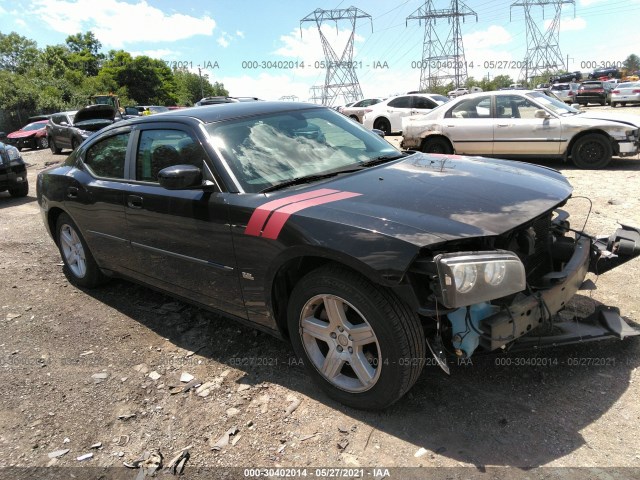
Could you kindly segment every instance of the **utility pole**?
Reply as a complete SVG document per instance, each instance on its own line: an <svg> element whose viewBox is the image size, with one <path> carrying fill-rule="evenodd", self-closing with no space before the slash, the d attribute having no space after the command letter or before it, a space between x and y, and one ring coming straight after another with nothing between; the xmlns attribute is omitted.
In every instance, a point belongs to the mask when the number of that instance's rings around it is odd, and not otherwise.
<svg viewBox="0 0 640 480"><path fill-rule="evenodd" d="M410 20L418 20L420 26L425 20L425 25L419 91L427 91L440 84L443 80L451 82L457 87L464 86L467 80L467 65L465 57L460 24L461 18L464 24L467 16L473 16L477 20L477 14L463 2L459 0L452 0L448 9L434 9L433 0L428 0L407 18L406 23ZM451 26L446 41L442 42L435 27L438 19L446 19Z"/></svg>
<svg viewBox="0 0 640 480"><path fill-rule="evenodd" d="M371 27L373 32L371 16L361 10L353 7L345 9L323 10L318 8L300 21L300 28L302 36L302 22L315 22L319 32L325 58L326 75L321 98L322 104L331 106L339 96L343 96L346 103L363 99L363 94L357 77L353 59L353 51L356 23L357 19L363 19L368 18L371 22ZM338 30L338 20L348 20L351 24L351 33L342 54L338 56L321 29L323 22L328 21L334 21ZM312 98L317 97L317 93L312 91Z"/></svg>
<svg viewBox="0 0 640 480"><path fill-rule="evenodd" d="M510 5L510 13L515 6L524 8L526 27L527 51L520 74L520 80L524 71L524 81L528 82L530 78L537 77L549 72L556 73L562 70L568 71L568 57L565 65L559 46L560 21L563 5L568 4L573 5L575 18L575 0L520 0ZM534 7L542 7L542 15L544 20L544 7L550 7L554 13L552 19L544 33L540 28L533 14Z"/></svg>
<svg viewBox="0 0 640 480"><path fill-rule="evenodd" d="M201 93L201 98L204 98L203 87L203 81L202 77L201 70L200 66L198 66L199 77L200 81Z"/></svg>

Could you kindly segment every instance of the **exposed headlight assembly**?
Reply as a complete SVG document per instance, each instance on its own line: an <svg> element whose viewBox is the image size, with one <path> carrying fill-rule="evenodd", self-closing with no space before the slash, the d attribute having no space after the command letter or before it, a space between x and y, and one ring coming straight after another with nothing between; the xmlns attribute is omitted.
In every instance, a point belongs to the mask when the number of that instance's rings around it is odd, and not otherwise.
<svg viewBox="0 0 640 480"><path fill-rule="evenodd" d="M438 255L434 258L437 267L442 296L441 301L447 308L456 308L475 304L506 296L524 290L526 286L526 276L524 266L518 257L513 252L499 250L484 252L466 252L442 254Z"/></svg>

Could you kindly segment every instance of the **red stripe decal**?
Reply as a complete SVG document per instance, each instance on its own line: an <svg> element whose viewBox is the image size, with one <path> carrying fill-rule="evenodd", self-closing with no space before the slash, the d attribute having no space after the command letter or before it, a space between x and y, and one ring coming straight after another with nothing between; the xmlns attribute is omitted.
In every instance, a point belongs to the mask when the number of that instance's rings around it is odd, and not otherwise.
<svg viewBox="0 0 640 480"><path fill-rule="evenodd" d="M328 195L299 202L285 206L274 212L264 229L262 237L272 239L277 239L284 225L290 216L294 213L307 208L362 195L360 193L348 192L339 192Z"/></svg>
<svg viewBox="0 0 640 480"><path fill-rule="evenodd" d="M275 200L266 203L256 208L251 217L244 232L246 235L259 236L264 225L272 211L288 204L338 192L337 190L327 189L320 189L317 190Z"/></svg>

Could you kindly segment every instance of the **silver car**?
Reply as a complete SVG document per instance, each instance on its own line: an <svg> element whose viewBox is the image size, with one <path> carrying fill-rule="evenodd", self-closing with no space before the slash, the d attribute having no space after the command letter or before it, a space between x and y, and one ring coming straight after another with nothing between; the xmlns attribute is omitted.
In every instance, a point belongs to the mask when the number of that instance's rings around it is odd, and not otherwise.
<svg viewBox="0 0 640 480"><path fill-rule="evenodd" d="M571 104L576 103L575 96L579 88L579 84L575 83L558 83L551 86L550 89L559 99L566 103Z"/></svg>
<svg viewBox="0 0 640 480"><path fill-rule="evenodd" d="M403 119L403 133L402 148L419 150L432 153L478 155L518 159L562 158L571 160L577 167L589 169L604 168L611 160L612 156L636 156L640 147L640 116L627 116L596 112L588 113L577 110L541 92L524 90L520 91L499 91L467 95L454 100L428 114Z"/></svg>
<svg viewBox="0 0 640 480"><path fill-rule="evenodd" d="M384 100L381 98L369 98L354 103L350 106L346 106L339 109L339 112L346 116L351 118L357 122L362 123L366 108L376 104Z"/></svg>
<svg viewBox="0 0 640 480"><path fill-rule="evenodd" d="M640 82L627 82L625 83L621 83L614 87L611 97L611 106L615 108L618 104L625 106L629 103L640 103Z"/></svg>

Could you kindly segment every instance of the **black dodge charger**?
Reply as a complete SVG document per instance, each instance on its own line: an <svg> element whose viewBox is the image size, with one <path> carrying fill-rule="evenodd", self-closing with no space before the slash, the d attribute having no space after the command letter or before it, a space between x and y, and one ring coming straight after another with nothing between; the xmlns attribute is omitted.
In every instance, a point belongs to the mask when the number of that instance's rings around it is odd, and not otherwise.
<svg viewBox="0 0 640 480"><path fill-rule="evenodd" d="M358 408L383 408L400 398L416 381L424 364L432 362L447 370L447 356L467 358L476 352L638 335L613 308L602 307L581 321L561 322L557 314L580 288L588 271L601 274L640 254L640 231L623 225L611 237L598 239L572 228L563 206L572 195L572 188L559 171L518 162L400 152L380 137L329 108L298 103L258 102L198 107L115 123L85 141L63 164L39 173L36 190L45 223L59 248L69 280L81 287L95 287L112 275L135 280L290 340L312 375L332 398Z"/></svg>

